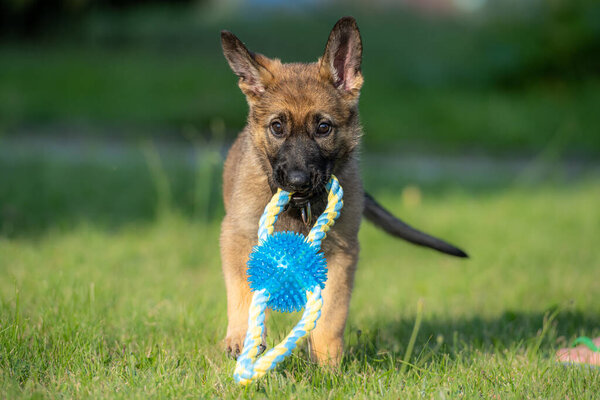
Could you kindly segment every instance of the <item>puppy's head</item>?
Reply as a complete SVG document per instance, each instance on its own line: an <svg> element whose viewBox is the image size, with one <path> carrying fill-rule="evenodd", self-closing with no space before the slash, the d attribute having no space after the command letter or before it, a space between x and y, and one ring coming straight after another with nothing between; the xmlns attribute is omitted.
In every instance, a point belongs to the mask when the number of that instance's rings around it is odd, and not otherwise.
<svg viewBox="0 0 600 400"><path fill-rule="evenodd" d="M234 73L239 77L239 87L246 96L249 106L248 128L254 145L260 156L271 185L295 193L296 200L309 199L322 191L332 172L343 165L359 144L360 128L357 109L359 94L363 81L361 71L362 43L356 21L349 16L338 20L331 32L323 55L317 62L308 64L286 64L249 51L235 35L224 30L221 34L223 52Z"/></svg>

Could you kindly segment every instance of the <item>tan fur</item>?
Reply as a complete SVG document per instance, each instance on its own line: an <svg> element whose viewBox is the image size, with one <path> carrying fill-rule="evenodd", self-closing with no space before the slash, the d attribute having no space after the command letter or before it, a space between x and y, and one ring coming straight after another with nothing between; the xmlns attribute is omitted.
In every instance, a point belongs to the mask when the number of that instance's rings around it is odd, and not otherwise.
<svg viewBox="0 0 600 400"><path fill-rule="evenodd" d="M268 133L270 119L279 113L285 112L295 133L311 129L310 124L317 113L327 115L336 125L335 131L329 137L316 139L322 152L337 157L333 171L344 189L344 205L341 215L323 244L328 267L328 279L323 293L324 303L321 319L310 337L311 358L322 364L338 364L342 354L344 332L359 251L358 233L364 206L364 194L358 168L357 150L361 134L357 107L362 78L360 71L360 39L354 20L344 18L334 28L326 49L334 48L340 35L350 35L354 45L343 60L354 60L358 51L358 65L344 64L348 70L336 72L329 49L315 64L287 64L248 52L238 39L228 33L223 33L223 46L225 54L232 68L240 78L239 86L246 95L250 108L248 123L231 148L225 163L223 189L226 215L222 223L221 240L222 267L226 284L228 303L228 326L225 341L226 350L234 355L241 351L247 328L248 312L251 296L246 274L246 263L252 247L257 244L257 231L259 218L275 190L269 158L276 153L281 143ZM307 234L308 229L298 216L288 210L281 215L275 226L277 231L290 230ZM338 83L338 76L344 75L344 82Z"/></svg>

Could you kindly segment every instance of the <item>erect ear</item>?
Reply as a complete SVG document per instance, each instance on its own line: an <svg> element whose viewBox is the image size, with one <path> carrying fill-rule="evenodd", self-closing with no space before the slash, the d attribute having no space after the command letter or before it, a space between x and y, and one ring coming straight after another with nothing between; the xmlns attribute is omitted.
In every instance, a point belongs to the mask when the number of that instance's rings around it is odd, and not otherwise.
<svg viewBox="0 0 600 400"><path fill-rule="evenodd" d="M320 74L322 78L328 80L337 88L350 95L357 97L363 82L363 78L361 72L362 44L359 30L354 17L343 17L336 23L331 32L326 47L325 52L320 61Z"/></svg>
<svg viewBox="0 0 600 400"><path fill-rule="evenodd" d="M232 33L225 30L221 32L221 43L225 57L234 73L240 78L238 84L240 88L246 95L251 97L259 95L265 91L266 86L273 76L266 66L267 66L270 60L266 57L249 51L243 43Z"/></svg>

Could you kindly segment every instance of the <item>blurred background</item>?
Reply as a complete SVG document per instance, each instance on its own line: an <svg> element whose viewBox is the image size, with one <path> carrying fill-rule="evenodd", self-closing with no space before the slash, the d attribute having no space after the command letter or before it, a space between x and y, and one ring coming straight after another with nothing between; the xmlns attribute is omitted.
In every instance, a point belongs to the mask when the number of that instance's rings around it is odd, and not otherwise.
<svg viewBox="0 0 600 400"><path fill-rule="evenodd" d="M365 129L363 159L367 188L374 191L409 189L404 199L420 199L422 189L492 190L508 185L553 181L563 183L598 172L600 144L600 3L593 0L372 0L368 1L188 0L167 1L105 0L2 0L0 8L0 234L7 236L42 232L51 227L67 227L86 221L114 227L126 222L150 220L169 209L200 220L219 219L222 214L220 195L220 170L226 149L245 122L247 105L220 51L219 30L234 31L252 50L287 61L314 61L321 55L331 26L343 15L355 15L363 34L365 83L361 99L361 118Z"/></svg>

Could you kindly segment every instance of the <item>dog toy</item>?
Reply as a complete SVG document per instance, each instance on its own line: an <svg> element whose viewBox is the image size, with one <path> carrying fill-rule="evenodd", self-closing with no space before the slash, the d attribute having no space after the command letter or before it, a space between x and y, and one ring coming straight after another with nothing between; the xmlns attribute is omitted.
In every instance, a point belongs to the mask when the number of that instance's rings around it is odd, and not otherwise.
<svg viewBox="0 0 600 400"><path fill-rule="evenodd" d="M263 376L291 353L298 343L314 329L320 316L323 303L321 291L324 287L327 276L326 260L320 249L321 243L340 214L343 203L343 191L336 177L332 175L326 186L328 193L328 199L326 208L306 237L302 234L288 231L273 233L275 223L280 213L290 201L291 193L279 189L265 208L259 223L258 236L259 243L253 249L249 257L247 273L250 287L254 293L249 311L248 328L244 343L244 347L238 359L234 373L234 378L237 383L245 385ZM290 312L305 309L301 319L284 340L257 359L261 348L264 331L265 311L268 306L275 311Z"/></svg>

